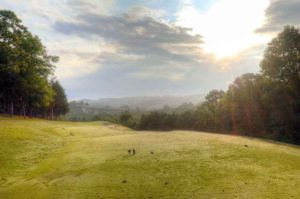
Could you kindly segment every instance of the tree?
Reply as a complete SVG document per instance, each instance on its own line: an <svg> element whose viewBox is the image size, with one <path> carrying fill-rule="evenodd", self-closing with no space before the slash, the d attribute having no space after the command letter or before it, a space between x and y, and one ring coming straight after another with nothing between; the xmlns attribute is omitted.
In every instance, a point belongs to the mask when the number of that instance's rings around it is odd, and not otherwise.
<svg viewBox="0 0 300 199"><path fill-rule="evenodd" d="M216 105L225 94L226 93L222 90L213 90L211 91L207 94L205 98L208 103L214 105Z"/></svg>
<svg viewBox="0 0 300 199"><path fill-rule="evenodd" d="M219 124L218 113L220 100L224 97L225 93L224 91L220 90L212 90L207 94L205 98L206 100L198 107L196 111L197 123L197 129L202 130L215 131L219 130Z"/></svg>
<svg viewBox="0 0 300 199"><path fill-rule="evenodd" d="M258 136L258 134L264 130L265 119L264 114L264 108L261 96L263 95L264 91L264 76L257 74L247 73L235 79L235 81L230 85L226 95L225 102L227 106L227 111L230 112L231 118L231 125L233 131L249 135Z"/></svg>
<svg viewBox="0 0 300 199"><path fill-rule="evenodd" d="M13 115L14 113L14 108L17 96L20 95L20 79L19 73L21 70L22 56L20 56L22 50L20 46L24 36L28 33L27 29L21 23L21 22L13 12L6 10L0 10L0 77L1 93L2 103L6 105L10 106L10 114Z"/></svg>
<svg viewBox="0 0 300 199"><path fill-rule="evenodd" d="M186 112L181 113L178 118L177 127L177 128L182 129L192 130L195 129L196 119L194 112L195 111L184 111Z"/></svg>
<svg viewBox="0 0 300 199"><path fill-rule="evenodd" d="M51 116L53 120L53 116L57 117L61 115L63 115L67 113L69 109L68 107L68 103L67 98L65 92L63 88L57 80L53 80L51 84L54 92L54 99L51 105Z"/></svg>
<svg viewBox="0 0 300 199"><path fill-rule="evenodd" d="M120 116L120 123L126 126L132 126L133 118L129 111L127 111L123 112Z"/></svg>
<svg viewBox="0 0 300 199"><path fill-rule="evenodd" d="M0 104L2 107L3 112L8 112L6 107L10 107L10 114L13 115L16 108L19 110L20 115L28 115L28 110L32 116L33 109L40 108L46 108L52 100L53 96L53 92L49 80L53 73L55 67L53 64L58 61L58 57L54 56L48 55L46 49L43 45L38 37L31 34L26 27L22 25L22 21L11 11L7 10L0 10Z"/></svg>
<svg viewBox="0 0 300 199"><path fill-rule="evenodd" d="M24 89L26 93L25 96L26 98L23 100L27 103L26 104L29 108L29 116L32 117L33 115L33 111L43 110L46 111L49 107L52 102L53 102L54 98L55 91L54 90L48 82L44 79L38 76L32 76L26 80ZM23 103L23 107L24 105L25 103ZM25 113L22 114L25 115Z"/></svg>
<svg viewBox="0 0 300 199"><path fill-rule="evenodd" d="M299 30L292 26L286 26L280 34L269 43L264 55L264 57L261 63L261 68L264 75L271 80L272 87L270 87L269 94L269 101L271 102L275 100L278 102L273 107L276 111L276 117L273 113L274 124L280 129L280 134L288 135L289 139L300 144L300 137L299 133L300 129L300 62L300 35Z"/></svg>
<svg viewBox="0 0 300 199"><path fill-rule="evenodd" d="M292 26L286 26L282 32L268 44L268 46L265 52L263 60L261 62L261 68L264 75L270 78L275 81L287 82L291 82L295 84L299 87L300 75L300 38L299 29L297 29Z"/></svg>

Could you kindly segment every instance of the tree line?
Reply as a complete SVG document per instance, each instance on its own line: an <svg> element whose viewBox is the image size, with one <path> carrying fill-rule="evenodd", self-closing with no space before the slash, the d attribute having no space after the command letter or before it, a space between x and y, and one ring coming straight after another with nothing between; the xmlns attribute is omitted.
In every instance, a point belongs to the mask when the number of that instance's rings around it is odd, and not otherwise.
<svg viewBox="0 0 300 199"><path fill-rule="evenodd" d="M10 114L11 116L16 115L35 117L53 118L66 113L68 110L68 104L64 89L55 78L54 75L55 63L58 62L59 58L48 54L46 48L38 37L34 35L23 25L21 20L12 11L6 10L0 10L0 113Z"/></svg>
<svg viewBox="0 0 300 199"><path fill-rule="evenodd" d="M286 26L282 32L269 43L264 53L264 56L260 64L261 70L259 74L248 73L237 77L229 87L227 91L217 90L212 90L206 97L204 102L199 105L196 109L177 114L178 113L167 113L160 111L155 111L142 115L137 121L132 117L129 112L124 113L120 118L121 123L139 130L171 130L176 129L193 130L213 132L224 132L242 135L273 139L291 143L300 144L300 38L299 29L292 26Z"/></svg>

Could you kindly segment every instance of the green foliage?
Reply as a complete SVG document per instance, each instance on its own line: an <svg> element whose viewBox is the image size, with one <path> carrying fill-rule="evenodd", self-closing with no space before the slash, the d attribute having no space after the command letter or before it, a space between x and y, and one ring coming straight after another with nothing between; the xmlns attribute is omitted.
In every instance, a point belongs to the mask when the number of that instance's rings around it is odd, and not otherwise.
<svg viewBox="0 0 300 199"><path fill-rule="evenodd" d="M68 108L68 103L67 98L65 94L65 92L63 88L57 80L56 80L52 82L51 85L54 92L54 99L51 105L51 108L53 108L54 114L56 116L63 115L67 113L69 109Z"/></svg>
<svg viewBox="0 0 300 199"><path fill-rule="evenodd" d="M120 115L120 120L119 118L120 123L126 126L133 128L135 128L136 122L134 120L133 116L131 115L129 111L126 111Z"/></svg>
<svg viewBox="0 0 300 199"><path fill-rule="evenodd" d="M300 81L300 54L299 56L300 48L300 37L299 30L292 26L286 26L282 32L268 44L264 57L261 63L261 66L263 74L272 79L276 81L281 81L285 82L294 81Z"/></svg>
<svg viewBox="0 0 300 199"><path fill-rule="evenodd" d="M51 85L49 79L53 77L54 67L55 69L54 63L58 61L58 57L54 56L48 55L46 49L43 45L38 37L31 34L26 27L22 25L22 21L11 11L7 10L0 10L0 112L13 114L17 113L24 116L26 115L33 116L41 116L43 111L47 111L52 103L58 99L54 98L57 91L59 97L65 96L63 89L56 91ZM60 110L57 112L60 114L65 114L68 109Z"/></svg>
<svg viewBox="0 0 300 199"><path fill-rule="evenodd" d="M167 115L166 113L155 111L153 111L148 114L142 115L141 119L140 120L139 124L137 128L139 129L150 130L161 130L165 127L163 126L162 125L164 120L165 122L165 118ZM167 125L166 128L169 128Z"/></svg>

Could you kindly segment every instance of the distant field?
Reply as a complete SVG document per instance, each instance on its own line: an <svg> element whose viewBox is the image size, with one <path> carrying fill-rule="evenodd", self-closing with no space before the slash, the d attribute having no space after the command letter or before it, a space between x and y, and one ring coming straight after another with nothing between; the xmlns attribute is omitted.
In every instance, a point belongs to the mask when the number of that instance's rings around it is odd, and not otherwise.
<svg viewBox="0 0 300 199"><path fill-rule="evenodd" d="M300 147L269 142L261 140L235 136L184 131L162 132L137 132L112 124L101 122L83 123L61 122L54 122L39 120L29 120L0 118L0 198L120 198L153 198L248 198L300 198ZM129 156L127 150L134 147L137 155Z"/></svg>

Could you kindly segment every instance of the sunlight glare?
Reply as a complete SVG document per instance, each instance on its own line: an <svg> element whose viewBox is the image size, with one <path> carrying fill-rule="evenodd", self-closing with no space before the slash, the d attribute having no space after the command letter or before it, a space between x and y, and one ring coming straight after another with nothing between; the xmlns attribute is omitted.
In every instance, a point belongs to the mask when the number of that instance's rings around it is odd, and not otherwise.
<svg viewBox="0 0 300 199"><path fill-rule="evenodd" d="M202 12L196 8L191 4L185 4L179 13L177 13L177 20L176 24L186 27L191 28L193 34L199 34L203 36L204 43L203 47L206 52L215 54L216 58L222 58L234 55L240 51L250 47L267 41L269 38L266 36L259 35L255 33L256 29L262 26L265 20L265 10L269 5L269 0L221 0L212 5L206 12Z"/></svg>

